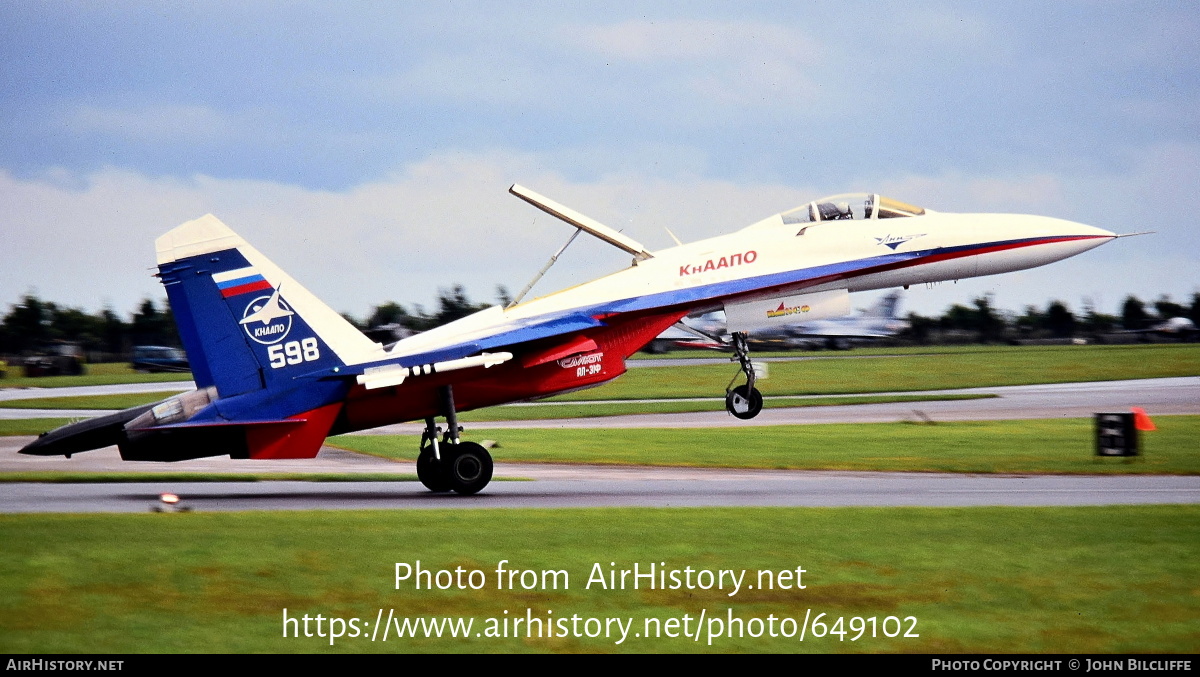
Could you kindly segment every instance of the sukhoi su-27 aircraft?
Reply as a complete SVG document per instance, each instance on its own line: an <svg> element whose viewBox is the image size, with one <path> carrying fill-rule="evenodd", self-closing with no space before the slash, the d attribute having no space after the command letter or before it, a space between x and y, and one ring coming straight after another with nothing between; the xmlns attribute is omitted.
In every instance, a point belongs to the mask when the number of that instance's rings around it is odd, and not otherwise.
<svg viewBox="0 0 1200 677"><path fill-rule="evenodd" d="M731 346L746 382L726 390L727 410L737 418L750 419L763 408L746 339L746 332L850 314L849 293L1002 273L1040 266L1079 254L1118 237L1105 230L1064 220L1032 215L939 213L874 194L839 194L772 216L730 234L652 252L633 239L516 184L509 192L578 229L602 240L633 256L631 266L597 280L531 300L496 306L386 346L373 342L211 214L181 225L156 240L157 264L198 388L162 401L52 430L21 450L25 454L66 455L116 444L125 460L173 461L210 456L263 459L314 457L327 436L418 419L427 423L416 460L419 479L431 490L474 494L491 480L493 461L483 446L461 439L458 412L592 387L622 375L627 358L686 315L724 309Z"/></svg>

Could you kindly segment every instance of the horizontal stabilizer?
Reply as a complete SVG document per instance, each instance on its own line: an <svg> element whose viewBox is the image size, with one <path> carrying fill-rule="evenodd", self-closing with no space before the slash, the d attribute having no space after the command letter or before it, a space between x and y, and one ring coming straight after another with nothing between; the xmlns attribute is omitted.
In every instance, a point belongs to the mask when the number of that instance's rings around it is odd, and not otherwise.
<svg viewBox="0 0 1200 677"><path fill-rule="evenodd" d="M234 458L270 459L311 458L316 455L342 407L342 402L337 402L284 419L189 422L126 430L125 438L118 444L123 460L150 461L178 461L226 454Z"/></svg>
<svg viewBox="0 0 1200 677"><path fill-rule="evenodd" d="M18 452L22 454L47 456L66 455L118 444L123 438L124 425L153 408L154 404L147 404L95 418L68 424L43 434Z"/></svg>

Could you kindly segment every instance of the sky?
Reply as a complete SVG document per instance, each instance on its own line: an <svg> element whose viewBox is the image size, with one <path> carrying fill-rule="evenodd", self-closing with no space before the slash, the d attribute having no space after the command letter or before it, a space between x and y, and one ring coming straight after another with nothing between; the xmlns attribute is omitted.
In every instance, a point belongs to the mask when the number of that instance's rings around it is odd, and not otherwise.
<svg viewBox="0 0 1200 677"><path fill-rule="evenodd" d="M432 306L440 290L462 283L473 300L495 300L497 284L518 291L573 230L506 193L518 182L660 249L672 245L666 227L686 242L722 234L830 193L875 192L940 211L1032 213L1073 220L1123 233L1154 230L1044 268L909 290L905 309L933 315L984 294L1009 311L1060 299L1078 313L1086 302L1114 314L1127 294L1187 302L1200 285L1200 12L1189 2L604 2L74 2L9 0L0 4L0 308L30 292L68 306L131 312L143 298L165 299L154 274L154 238L181 223L212 212L334 308L360 317L385 301ZM537 286L535 296L628 266L627 254L581 237ZM875 293L854 296L854 307L870 306Z"/></svg>

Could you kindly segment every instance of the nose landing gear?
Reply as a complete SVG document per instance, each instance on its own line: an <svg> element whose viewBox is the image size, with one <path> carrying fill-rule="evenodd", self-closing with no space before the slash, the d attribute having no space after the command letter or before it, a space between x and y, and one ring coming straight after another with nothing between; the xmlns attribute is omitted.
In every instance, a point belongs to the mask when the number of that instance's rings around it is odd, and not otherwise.
<svg viewBox="0 0 1200 677"><path fill-rule="evenodd" d="M755 387L756 374L749 353L747 337L746 332L734 332L731 337L731 344L735 354L733 359L739 362L741 373L745 374L747 382L742 386L732 387L737 375L731 381L726 390L726 408L728 412L739 419L746 420L756 417L763 408L763 398L761 394Z"/></svg>

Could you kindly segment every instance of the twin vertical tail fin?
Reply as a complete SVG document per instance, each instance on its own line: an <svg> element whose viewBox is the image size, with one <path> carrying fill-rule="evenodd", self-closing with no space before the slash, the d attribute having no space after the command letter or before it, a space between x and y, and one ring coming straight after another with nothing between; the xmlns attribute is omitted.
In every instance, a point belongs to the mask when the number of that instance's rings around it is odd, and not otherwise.
<svg viewBox="0 0 1200 677"><path fill-rule="evenodd" d="M867 311L864 315L868 317L872 317L890 319L896 319L898 316L897 312L899 307L900 295L899 291L893 291L879 299L875 305Z"/></svg>
<svg viewBox="0 0 1200 677"><path fill-rule="evenodd" d="M297 377L373 359L381 349L215 217L208 215L179 226L156 240L159 276L164 286L199 389L215 386L221 399L282 385Z"/></svg>

